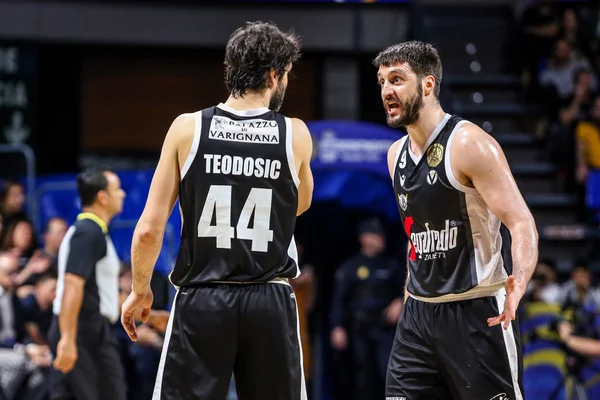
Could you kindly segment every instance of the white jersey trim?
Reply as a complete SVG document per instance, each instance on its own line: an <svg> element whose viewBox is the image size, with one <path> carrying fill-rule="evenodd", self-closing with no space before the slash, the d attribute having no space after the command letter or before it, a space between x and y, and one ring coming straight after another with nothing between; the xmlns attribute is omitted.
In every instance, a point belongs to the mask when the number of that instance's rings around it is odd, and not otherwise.
<svg viewBox="0 0 600 400"><path fill-rule="evenodd" d="M285 117L286 131L286 152L288 163L289 168L291 175L296 187L299 187L300 181L296 168L293 147L293 133L292 122L290 118Z"/></svg>
<svg viewBox="0 0 600 400"><path fill-rule="evenodd" d="M305 380L304 361L304 356L302 348L301 329L300 324L299 311L297 301L295 298L296 317L297 331L298 347L300 364L301 377L300 388L300 400L308 400L308 398Z"/></svg>
<svg viewBox="0 0 600 400"><path fill-rule="evenodd" d="M501 325L493 327L492 329L501 329L503 334L504 342L509 363L513 387L515 396L515 400L523 400L523 396L518 380L519 372L519 357L515 337L515 333L513 329L513 323L511 322L507 330L504 330ZM495 296L499 313L500 314L504 311L504 307L506 295L505 289L503 287Z"/></svg>
<svg viewBox="0 0 600 400"><path fill-rule="evenodd" d="M502 251L503 241L500 232L501 222L488 207L482 197L477 194L464 194L466 209L469 220L473 246L473 254L477 278L477 282L479 286L492 286L501 282L505 282L507 276L502 255Z"/></svg>
<svg viewBox="0 0 600 400"><path fill-rule="evenodd" d="M298 278L301 274L300 270L298 253L295 238L293 234L288 249L287 255L295 262L296 266L296 274L294 278Z"/></svg>
<svg viewBox="0 0 600 400"><path fill-rule="evenodd" d="M271 280L266 282L246 281L211 281L210 283L228 284L237 285L247 285L260 283L267 284L280 284L284 285L291 286L288 279L286 278L275 278Z"/></svg>
<svg viewBox="0 0 600 400"><path fill-rule="evenodd" d="M452 168L451 159L451 150L452 144L454 137L458 130L463 124L467 122L466 120L462 120L456 124L451 133L448 140L446 145L445 164L446 175L447 175L449 181L454 188L464 193L473 194L478 193L476 189L464 185L459 182L454 175Z"/></svg>
<svg viewBox="0 0 600 400"><path fill-rule="evenodd" d="M402 149L403 148L405 143L408 138L408 133L407 135L400 139L399 140L399 145L395 156L394 167L392 171L392 181L394 181L395 177L396 171L399 167L399 160L401 155Z"/></svg>
<svg viewBox="0 0 600 400"><path fill-rule="evenodd" d="M263 107L258 109L246 110L237 110L224 104L225 103L218 103L217 107L227 112L238 116L245 117L257 116L262 115L271 111L268 107Z"/></svg>
<svg viewBox="0 0 600 400"><path fill-rule="evenodd" d="M437 125L427 141L420 156L416 156L411 149L410 142L408 148L408 153L416 166L422 158L424 153L426 152L429 147L433 142L439 135L441 131L445 126L448 121L451 117L451 114L446 113L443 119Z"/></svg>
<svg viewBox="0 0 600 400"><path fill-rule="evenodd" d="M198 111L194 114L195 116L195 120L194 135L191 147L190 148L189 153L183 166L180 173L180 181L184 178L192 164L196 156L198 148L201 135L202 121L202 111Z"/></svg>
<svg viewBox="0 0 600 400"><path fill-rule="evenodd" d="M414 295L409 292L409 296L417 300L428 303L441 303L458 301L469 300L478 298L494 296L498 291L504 288L505 283L501 282L490 286L476 286L466 292L460 293L453 293L435 297L425 297Z"/></svg>
<svg viewBox="0 0 600 400"><path fill-rule="evenodd" d="M179 295L179 288L178 288L173 300L168 322L163 342L163 346L159 363L153 394L152 400L161 400L162 383L163 379L166 360L170 340L172 333L173 324L176 310L177 299Z"/></svg>

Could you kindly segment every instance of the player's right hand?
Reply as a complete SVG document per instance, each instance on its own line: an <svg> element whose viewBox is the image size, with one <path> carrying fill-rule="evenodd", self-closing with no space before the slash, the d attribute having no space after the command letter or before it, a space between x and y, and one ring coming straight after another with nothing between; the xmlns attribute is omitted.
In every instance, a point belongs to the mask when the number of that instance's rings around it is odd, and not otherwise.
<svg viewBox="0 0 600 400"><path fill-rule="evenodd" d="M149 318L153 301L153 293L149 287L144 293L139 293L131 292L123 303L121 313L121 322L125 330L132 341L137 341L136 326L136 319L146 323Z"/></svg>
<svg viewBox="0 0 600 400"><path fill-rule="evenodd" d="M77 347L75 341L69 339L61 338L57 346L57 355L55 360L53 364L54 368L60 371L65 374L69 373L73 368L77 360L78 356Z"/></svg>

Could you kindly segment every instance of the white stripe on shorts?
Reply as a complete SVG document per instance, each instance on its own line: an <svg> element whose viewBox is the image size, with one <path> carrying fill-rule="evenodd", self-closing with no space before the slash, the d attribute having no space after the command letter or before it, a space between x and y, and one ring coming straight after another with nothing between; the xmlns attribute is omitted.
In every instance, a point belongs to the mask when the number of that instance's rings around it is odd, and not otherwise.
<svg viewBox="0 0 600 400"><path fill-rule="evenodd" d="M497 328L502 330L506 350L508 358L515 395L515 400L523 400L523 396L518 381L519 359L512 323L511 323L506 331L500 324ZM504 311L504 306L506 295L504 287L495 294L498 308L498 315Z"/></svg>
<svg viewBox="0 0 600 400"><path fill-rule="evenodd" d="M176 309L176 303L179 293L179 288L174 297L166 330L159 364L153 394L152 400L161 400L161 393L163 377L167 353L172 332L172 328Z"/></svg>

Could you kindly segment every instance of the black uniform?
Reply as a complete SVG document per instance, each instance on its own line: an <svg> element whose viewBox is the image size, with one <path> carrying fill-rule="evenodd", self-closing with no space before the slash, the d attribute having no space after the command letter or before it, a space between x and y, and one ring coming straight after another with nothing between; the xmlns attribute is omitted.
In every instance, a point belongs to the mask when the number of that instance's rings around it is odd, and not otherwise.
<svg viewBox="0 0 600 400"><path fill-rule="evenodd" d="M482 399L522 400L522 364L517 323L513 322L506 332L500 326L488 327L487 318L499 315L503 309L505 297L504 282L512 269L509 250L510 240L505 229L475 189L463 185L454 177L449 159L453 136L463 122L460 117L447 115L431 136L422 157L416 157L411 151L408 137L403 138L397 154L394 175L394 189L410 247L408 256L409 274L407 289L410 295L400 320L388 368L386 387L387 400Z"/></svg>
<svg viewBox="0 0 600 400"><path fill-rule="evenodd" d="M57 346L61 337L59 322L65 285L65 273L75 274L86 281L77 326L77 344L78 358L74 367L67 375L57 370L52 371L52 400L126 400L126 385L124 373L119 355L118 342L110 327L117 322L119 315L119 295L118 284L120 268L120 260L109 236L106 224L94 214L82 213L68 230L59 249L57 291L53 306L54 317L48 333L48 340L52 352L56 357Z"/></svg>
<svg viewBox="0 0 600 400"><path fill-rule="evenodd" d="M384 311L395 299L402 298L404 283L404 270L397 262L382 255L374 257L359 254L345 261L337 270L331 309L331 321L333 327L344 327L350 340L351 362L346 364L352 377L353 399L381 399L384 394L384 385L389 357L394 339L396 322L389 323Z"/></svg>
<svg viewBox="0 0 600 400"><path fill-rule="evenodd" d="M292 150L291 121L282 115L266 108L247 111L237 111L222 104L196 113L196 129L190 154L181 172L180 199L183 222L181 245L176 265L170 277L178 289L168 326L153 399L170 400L200 399L221 400L225 398L233 371L240 399L299 400L306 398L295 296L287 280L299 275L297 253L293 236L296 221L298 180Z"/></svg>

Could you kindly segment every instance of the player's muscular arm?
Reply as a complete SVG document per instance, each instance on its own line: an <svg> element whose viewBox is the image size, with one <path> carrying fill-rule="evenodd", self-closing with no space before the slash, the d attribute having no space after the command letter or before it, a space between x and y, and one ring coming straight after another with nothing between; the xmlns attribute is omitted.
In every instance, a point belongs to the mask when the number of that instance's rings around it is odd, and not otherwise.
<svg viewBox="0 0 600 400"><path fill-rule="evenodd" d="M388 151L387 158L389 173L393 183L395 170L396 164L395 166L397 153L401 143L400 139L392 144ZM406 302L408 295L407 287L409 276L408 258L411 250L410 239L408 239L407 248L407 270L405 287L404 292L404 302Z"/></svg>
<svg viewBox="0 0 600 400"><path fill-rule="evenodd" d="M509 229L512 237L512 248L514 284L519 292L524 293L529 280L532 275L537 262L538 252L538 235L534 220L515 182L501 147L492 137L473 124L466 123L457 133L452 144L452 165L453 171L458 180L465 185L475 187L490 209Z"/></svg>
<svg viewBox="0 0 600 400"><path fill-rule="evenodd" d="M173 121L164 141L159 161L153 177L145 207L134 232L131 251L132 275L132 288L134 293L146 293L149 288L153 269L159 255L167 221L172 211L177 198L180 179L180 166L184 164L190 149L193 138L195 119L194 114L182 114Z"/></svg>
<svg viewBox="0 0 600 400"><path fill-rule="evenodd" d="M292 118L293 142L293 149L296 169L300 182L298 188L298 204L297 215L300 215L307 210L311 205L314 186L314 181L310 165L313 149L312 137L306 124L301 120L296 118Z"/></svg>

